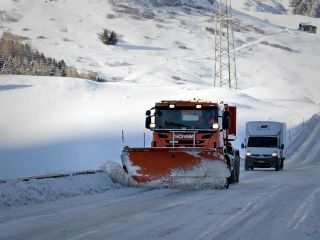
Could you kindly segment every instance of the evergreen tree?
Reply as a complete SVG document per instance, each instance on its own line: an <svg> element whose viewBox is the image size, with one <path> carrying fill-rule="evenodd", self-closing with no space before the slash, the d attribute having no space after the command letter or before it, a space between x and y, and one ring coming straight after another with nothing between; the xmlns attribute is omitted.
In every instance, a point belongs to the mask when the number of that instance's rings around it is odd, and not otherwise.
<svg viewBox="0 0 320 240"><path fill-rule="evenodd" d="M2 72L6 74L10 74L11 72L11 71L13 64L13 57L10 56L4 61L3 68Z"/></svg>
<svg viewBox="0 0 320 240"><path fill-rule="evenodd" d="M50 76L77 77L81 77L89 79L95 79L95 74L90 72L83 74L79 74L75 68L67 66L64 60L57 61L56 59L47 57L42 53L32 50L31 46L22 42L20 37L14 35L8 32L5 32L0 40L0 72L4 74L20 74L27 75Z"/></svg>
<svg viewBox="0 0 320 240"><path fill-rule="evenodd" d="M118 40L117 38L117 34L113 31L110 31L106 29L104 29L102 33L98 34L100 39L103 43L103 44L108 45L116 45Z"/></svg>
<svg viewBox="0 0 320 240"><path fill-rule="evenodd" d="M4 63L4 60L2 56L1 51L0 52L0 73L2 71Z"/></svg>
<svg viewBox="0 0 320 240"><path fill-rule="evenodd" d="M320 17L320 0L292 0L290 1L290 5L292 8L293 14L306 15L313 17Z"/></svg>

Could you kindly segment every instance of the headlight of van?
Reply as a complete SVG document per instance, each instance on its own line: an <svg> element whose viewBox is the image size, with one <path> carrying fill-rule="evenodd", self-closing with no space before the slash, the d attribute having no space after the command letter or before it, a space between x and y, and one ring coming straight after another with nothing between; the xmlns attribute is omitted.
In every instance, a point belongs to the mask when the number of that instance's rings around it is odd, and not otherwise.
<svg viewBox="0 0 320 240"><path fill-rule="evenodd" d="M277 157L278 153L277 155L277 152L273 152L272 155L272 157Z"/></svg>
<svg viewBox="0 0 320 240"><path fill-rule="evenodd" d="M251 156L252 155L251 152L247 151L249 152L246 152L246 156Z"/></svg>

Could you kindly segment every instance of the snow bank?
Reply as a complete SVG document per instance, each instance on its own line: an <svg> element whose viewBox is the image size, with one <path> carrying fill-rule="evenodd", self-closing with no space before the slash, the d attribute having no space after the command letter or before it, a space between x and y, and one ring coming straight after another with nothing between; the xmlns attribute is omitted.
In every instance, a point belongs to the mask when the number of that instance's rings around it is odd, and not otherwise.
<svg viewBox="0 0 320 240"><path fill-rule="evenodd" d="M112 188L116 188L120 186L113 183L111 179L104 173L95 173L97 174L79 175L59 178L43 179L32 179L28 181L16 180L9 180L4 183L0 183L0 208L38 203L55 200L61 198L102 192Z"/></svg>
<svg viewBox="0 0 320 240"><path fill-rule="evenodd" d="M287 149L288 163L293 164L306 164L313 161L319 161L320 146L318 145L320 133L320 114L316 114L308 121L304 125L299 128L299 135L292 142ZM304 161L308 159L309 162Z"/></svg>
<svg viewBox="0 0 320 240"><path fill-rule="evenodd" d="M108 162L105 162L102 168L103 170L109 177L114 183L117 183L125 187L136 187L138 186L137 182L132 179L129 175L125 173L120 163L112 162L106 161Z"/></svg>

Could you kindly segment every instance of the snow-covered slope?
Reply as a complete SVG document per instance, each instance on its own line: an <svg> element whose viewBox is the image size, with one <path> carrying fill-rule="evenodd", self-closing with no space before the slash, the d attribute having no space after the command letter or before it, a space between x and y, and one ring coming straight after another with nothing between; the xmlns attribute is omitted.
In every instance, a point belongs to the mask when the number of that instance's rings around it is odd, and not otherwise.
<svg viewBox="0 0 320 240"><path fill-rule="evenodd" d="M289 1L291 0L236 0L231 2L233 7L247 11L264 12L276 14L286 14L289 10Z"/></svg>
<svg viewBox="0 0 320 240"><path fill-rule="evenodd" d="M106 161L118 161L122 146L121 139L121 129L125 131L125 144L132 146L139 146L143 145L144 114L155 102L164 99L187 99L198 98L229 102L238 106L239 113L237 146L239 147L244 135L244 123L249 120L273 120L286 121L294 136L297 128L314 113L319 112L320 96L320 85L318 80L320 48L318 34L308 34L295 30L300 21L312 21L315 25L320 26L320 20L306 17L274 14L243 10L242 6L235 4L234 15L240 26L235 33L239 90L212 88L213 54L214 35L209 32L214 26L212 13L206 8L193 8L189 6L144 8L133 5L118 7L107 1L92 0L42 1L19 1L1 0L2 19L0 31L9 31L29 38L32 45L48 56L64 60L77 68L97 71L107 79L107 84L78 79L20 76L0 76L0 178L7 178L56 172L99 168ZM118 46L105 46L99 40L97 35L104 27L121 34Z"/></svg>

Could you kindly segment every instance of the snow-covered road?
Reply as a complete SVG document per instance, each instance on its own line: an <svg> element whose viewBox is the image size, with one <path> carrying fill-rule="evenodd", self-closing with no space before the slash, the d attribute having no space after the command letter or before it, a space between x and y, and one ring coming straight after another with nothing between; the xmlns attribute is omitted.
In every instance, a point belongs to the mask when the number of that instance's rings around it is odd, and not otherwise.
<svg viewBox="0 0 320 240"><path fill-rule="evenodd" d="M19 207L0 210L0 239L125 239L247 239L320 239L320 174L320 115L315 115L300 135L302 136L290 145L296 149L295 153L290 156L283 172L276 172L270 169L242 172L240 183L227 190L186 190L123 188L109 190L103 193L63 199L53 202Z"/></svg>

